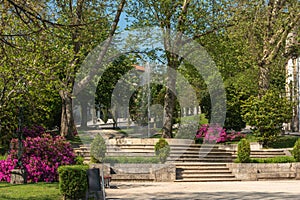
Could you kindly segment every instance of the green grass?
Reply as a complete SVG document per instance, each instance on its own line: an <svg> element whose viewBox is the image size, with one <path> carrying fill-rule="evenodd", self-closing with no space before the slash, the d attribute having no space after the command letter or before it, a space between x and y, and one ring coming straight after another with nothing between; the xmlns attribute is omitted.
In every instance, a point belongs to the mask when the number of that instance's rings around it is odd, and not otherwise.
<svg viewBox="0 0 300 200"><path fill-rule="evenodd" d="M70 144L74 147L74 146L78 146L84 144L90 144L93 140L90 135L82 133L79 132L79 135L75 136L73 139L69 140Z"/></svg>
<svg viewBox="0 0 300 200"><path fill-rule="evenodd" d="M199 120L199 124L207 124L209 123L207 118L206 118L205 114L201 114L197 116L192 115L194 116L188 116L180 118L182 124L183 123L188 124L188 123L193 121L198 118Z"/></svg>
<svg viewBox="0 0 300 200"><path fill-rule="evenodd" d="M62 195L60 193L58 185L58 182L54 183L36 183L28 184L14 185L9 183L1 182L0 183L0 200L33 200L31 199L38 200L58 200L62 199Z"/></svg>

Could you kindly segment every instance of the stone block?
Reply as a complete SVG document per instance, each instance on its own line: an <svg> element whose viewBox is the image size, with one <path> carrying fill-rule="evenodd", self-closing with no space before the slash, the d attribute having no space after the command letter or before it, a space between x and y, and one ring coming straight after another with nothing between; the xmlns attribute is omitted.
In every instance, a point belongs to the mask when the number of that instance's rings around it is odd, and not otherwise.
<svg viewBox="0 0 300 200"><path fill-rule="evenodd" d="M27 183L27 174L25 169L13 169L11 172L11 178L10 183L13 184L23 184Z"/></svg>

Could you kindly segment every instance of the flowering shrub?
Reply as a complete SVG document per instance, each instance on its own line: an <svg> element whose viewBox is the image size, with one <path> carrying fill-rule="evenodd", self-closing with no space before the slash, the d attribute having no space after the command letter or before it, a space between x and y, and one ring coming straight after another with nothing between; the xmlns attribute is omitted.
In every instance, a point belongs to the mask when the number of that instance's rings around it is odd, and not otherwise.
<svg viewBox="0 0 300 200"><path fill-rule="evenodd" d="M234 141L238 141L243 138L245 137L245 135L240 133L241 132L232 132L228 134L227 135L226 130L218 125L212 125L211 127L207 124L203 124L197 132L195 137L196 143L200 143L204 140L209 143L215 142L217 143L221 143Z"/></svg>
<svg viewBox="0 0 300 200"><path fill-rule="evenodd" d="M62 165L67 165L75 163L75 156L72 148L70 144L63 137L57 136L53 137L49 134L41 134L43 135L34 138L28 137L23 141L23 152L21 160L23 165L27 171L27 182L36 182L40 181L51 182L58 180L57 168ZM14 138L11 142L11 150L5 164L6 168L1 167L0 172L0 181L6 181L10 180L10 172L14 167L16 162L18 151L18 140Z"/></svg>
<svg viewBox="0 0 300 200"><path fill-rule="evenodd" d="M46 129L44 127L40 126L34 126L30 128L28 127L26 127L22 128L22 131L24 138L30 137L32 138L40 136L44 133L45 133Z"/></svg>
<svg viewBox="0 0 300 200"><path fill-rule="evenodd" d="M16 166L17 160L18 159L11 159L9 155L6 160L0 160L0 181L3 181L10 182L10 173L12 169L14 169L15 164Z"/></svg>

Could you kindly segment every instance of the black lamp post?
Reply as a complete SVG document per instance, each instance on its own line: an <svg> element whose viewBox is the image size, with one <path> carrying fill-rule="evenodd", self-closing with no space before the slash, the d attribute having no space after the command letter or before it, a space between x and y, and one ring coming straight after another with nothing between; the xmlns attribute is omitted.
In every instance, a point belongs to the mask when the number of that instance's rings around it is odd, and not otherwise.
<svg viewBox="0 0 300 200"><path fill-rule="evenodd" d="M24 121L23 105L20 103L18 107L18 125L16 133L17 134L18 144L17 160L18 160L14 168L11 172L11 179L10 183L15 184L20 184L27 183L27 175L25 167L24 167L22 162L23 144L22 145L23 136L22 125ZM26 91L26 86L24 83L25 89Z"/></svg>
<svg viewBox="0 0 300 200"><path fill-rule="evenodd" d="M23 144L22 145L23 136L22 125L24 118L23 111L23 107L21 106L19 106L18 119L17 137L18 139L18 151L17 155L18 161L15 167L15 169L21 169L23 168L22 164L22 160Z"/></svg>

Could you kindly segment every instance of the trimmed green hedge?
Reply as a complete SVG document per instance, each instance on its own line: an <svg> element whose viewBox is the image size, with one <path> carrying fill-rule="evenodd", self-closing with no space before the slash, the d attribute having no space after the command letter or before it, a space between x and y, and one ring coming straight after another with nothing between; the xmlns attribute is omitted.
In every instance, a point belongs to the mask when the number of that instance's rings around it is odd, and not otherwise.
<svg viewBox="0 0 300 200"><path fill-rule="evenodd" d="M159 163L159 158L155 157L125 157L119 156L121 157L115 157L109 156L104 158L104 162L109 163L140 163Z"/></svg>
<svg viewBox="0 0 300 200"><path fill-rule="evenodd" d="M277 156L279 157L265 158L251 158L250 162L253 163L289 163L296 162L296 160L291 156Z"/></svg>
<svg viewBox="0 0 300 200"><path fill-rule="evenodd" d="M85 165L70 165L66 166L61 166L58 168L59 180L59 188L65 199L79 199L84 197L88 188L87 173L88 168L89 170L89 166Z"/></svg>
<svg viewBox="0 0 300 200"><path fill-rule="evenodd" d="M237 162L246 163L250 161L250 152L251 154L250 143L245 139L241 139L239 143L238 144L237 158Z"/></svg>
<svg viewBox="0 0 300 200"><path fill-rule="evenodd" d="M268 144L268 147L271 148L291 148L293 147L295 143L299 138L298 136L279 136L281 137L276 138L274 142Z"/></svg>
<svg viewBox="0 0 300 200"><path fill-rule="evenodd" d="M300 137L295 143L293 148L292 153L294 157L297 162L300 162Z"/></svg>
<svg viewBox="0 0 300 200"><path fill-rule="evenodd" d="M156 156L158 157L161 163L165 163L170 153L170 146L166 140L167 139L162 138L161 137L157 143L156 143L154 147Z"/></svg>

